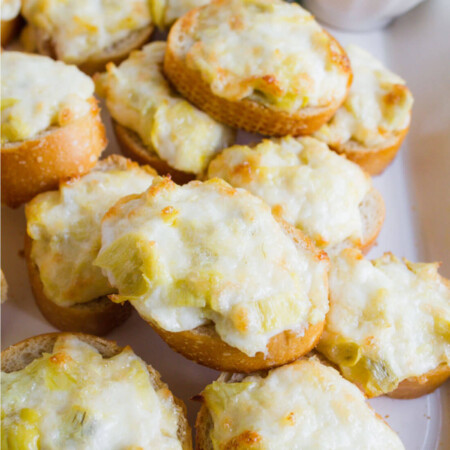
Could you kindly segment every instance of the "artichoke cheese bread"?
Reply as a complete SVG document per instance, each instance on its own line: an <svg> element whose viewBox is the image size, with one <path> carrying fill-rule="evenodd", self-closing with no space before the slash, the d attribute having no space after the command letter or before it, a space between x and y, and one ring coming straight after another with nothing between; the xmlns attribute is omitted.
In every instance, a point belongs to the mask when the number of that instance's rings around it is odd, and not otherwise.
<svg viewBox="0 0 450 450"><path fill-rule="evenodd" d="M235 187L244 188L266 201L274 213L301 230L311 238L317 246L328 251L347 245L353 245L367 249L374 241L380 231L384 217L384 203L379 193L373 187L369 176L356 165L333 152L323 143L313 138L307 137L299 138L285 137L279 139L265 140L253 147L235 145L225 150L212 161L208 169L208 177L220 177Z"/></svg>
<svg viewBox="0 0 450 450"><path fill-rule="evenodd" d="M241 449L290 450L319 449L323 450L340 449L388 450L404 450L402 443L396 434L367 404L361 392L353 385L341 377L335 369L321 364L317 358L313 357L308 359L301 359L293 363L266 372L248 375L222 374L219 379L206 387L201 395L203 404L198 416L196 426L197 450Z"/></svg>
<svg viewBox="0 0 450 450"><path fill-rule="evenodd" d="M21 0L1 0L0 3L1 29L1 45L4 46L8 44L15 35L19 28L20 24L20 14Z"/></svg>
<svg viewBox="0 0 450 450"><path fill-rule="evenodd" d="M121 199L105 216L102 223L102 247L95 262L102 269L119 293L111 298L116 302L130 301L144 319L149 322L168 344L183 355L200 363L221 370L247 372L286 363L297 358L311 349L320 336L328 306L327 272L328 259L325 253L318 251L300 231L274 218L268 206L245 190L233 188L222 180L194 181L180 187L166 177L155 180L146 193Z"/></svg>
<svg viewBox="0 0 450 450"><path fill-rule="evenodd" d="M343 153L350 159L358 164L370 174L380 174L394 158L409 128L413 98L411 93L401 78L384 67L382 63L361 48L352 45L345 48L350 59L354 77L349 93L345 101L330 121L324 125L315 133L316 137L322 140L339 153Z"/></svg>
<svg viewBox="0 0 450 450"><path fill-rule="evenodd" d="M314 132L330 118L345 99L352 77L350 65L345 52L334 38L322 29L308 12L296 4L277 0L215 0L209 4L191 11L177 21L171 29L164 64L165 73L178 91L190 101L219 121L248 131L277 136L307 134Z"/></svg>
<svg viewBox="0 0 450 450"><path fill-rule="evenodd" d="M96 334L104 334L127 318L131 310L128 304L123 306L113 303L104 296L115 292L98 267L92 265L101 245L101 219L108 209L124 196L145 191L151 184L156 172L146 166L140 167L135 163L117 155L113 155L97 164L91 172L81 177L62 182L58 191L53 191L40 194L26 205L27 233L25 250L31 285L37 304L48 321L58 328L65 331L81 331Z"/></svg>
<svg viewBox="0 0 450 450"><path fill-rule="evenodd" d="M161 29L169 28L175 21L193 9L207 4L211 0L151 0L150 5L153 23Z"/></svg>
<svg viewBox="0 0 450 450"><path fill-rule="evenodd" d="M330 311L327 316L324 333L317 347L325 356L339 367L344 377L358 385L369 397L385 394L400 398L413 398L433 391L450 376L450 282L437 274L438 264L412 263L406 260L401 261L389 253L374 261L365 260L357 250L346 249L333 258L329 281L330 285Z"/></svg>
<svg viewBox="0 0 450 450"><path fill-rule="evenodd" d="M83 174L93 167L106 144L105 130L100 118L97 102L93 97L94 87L93 81L75 67L56 62L47 57L6 51L1 53L2 76L1 93L1 201L13 207L27 201L39 193L56 187L60 179Z"/></svg>
<svg viewBox="0 0 450 450"><path fill-rule="evenodd" d="M91 335L55 333L30 338L7 349L2 354L2 370L1 377L2 405L1 426L2 432L1 447L6 450L21 449L35 450L40 449L99 449L122 450L157 448L163 450L192 450L191 433L185 414L185 404L173 396L166 384L161 381L159 373L132 352L130 347L121 348L112 342Z"/></svg>
<svg viewBox="0 0 450 450"><path fill-rule="evenodd" d="M162 73L162 67L166 46L166 42L156 42L147 45L140 50L134 52L118 67L112 64L107 64L107 72L96 77L98 91L105 97L107 106L114 120L115 131L124 153L137 161L150 164L162 174L170 173L176 182L186 182L203 173L212 157L219 151L233 142L234 134L229 128L216 122L206 114L190 104L172 89Z"/></svg>
<svg viewBox="0 0 450 450"><path fill-rule="evenodd" d="M27 50L36 50L40 53L71 64L76 64L84 71L91 74L103 69L106 63L112 61L118 62L127 57L131 50L141 47L150 38L153 28L148 0L63 0L23 0L22 13L27 21L27 25L22 36L22 40Z"/></svg>

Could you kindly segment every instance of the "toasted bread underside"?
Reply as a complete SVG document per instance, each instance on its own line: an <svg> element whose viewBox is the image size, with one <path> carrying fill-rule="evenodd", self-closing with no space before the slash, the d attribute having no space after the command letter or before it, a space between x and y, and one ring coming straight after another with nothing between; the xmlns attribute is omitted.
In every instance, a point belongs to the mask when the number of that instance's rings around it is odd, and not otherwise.
<svg viewBox="0 0 450 450"><path fill-rule="evenodd" d="M126 59L131 51L139 48L149 41L154 29L152 25L130 32L128 36L105 49L100 53L91 56L85 61L77 65L81 70L90 75L95 73L104 71L107 63L110 62L117 64ZM25 31L22 35L22 41L27 50L37 51L39 53L53 58L58 60L58 56L55 50L55 45L51 38L44 30L28 25Z"/></svg>
<svg viewBox="0 0 450 450"><path fill-rule="evenodd" d="M385 216L385 206L384 201L380 193L373 187L364 198L360 206L363 232L362 231L361 249L363 253L367 253L375 242L381 230Z"/></svg>
<svg viewBox="0 0 450 450"><path fill-rule="evenodd" d="M167 175L169 174L173 181L179 184L184 184L194 179L196 174L181 171L173 168L165 161L159 157L155 150L145 146L138 134L113 120L113 127L122 152L126 156L141 164L149 164L161 175Z"/></svg>
<svg viewBox="0 0 450 450"><path fill-rule="evenodd" d="M44 317L55 327L63 331L87 333L97 335L104 335L121 324L130 316L132 309L130 303L116 304L110 301L106 296L98 298L88 302L67 307L58 305L46 296L42 282L40 278L39 269L31 257L32 240L26 233L25 240L25 255L31 287L36 303Z"/></svg>
<svg viewBox="0 0 450 450"><path fill-rule="evenodd" d="M381 174L394 159L404 139L408 132L409 126L403 130L394 134L386 139L385 145L372 148L365 147L355 141L352 140L342 144L338 145L329 144L330 148L340 154L344 154L348 159L354 162L371 175L376 175Z"/></svg>
<svg viewBox="0 0 450 450"><path fill-rule="evenodd" d="M38 193L57 188L59 180L84 174L94 166L107 143L104 126L101 120L96 100L92 97L90 111L85 115L62 127L52 127L32 138L22 141L2 144L1 153L1 201L11 207L15 207L32 199Z"/></svg>
<svg viewBox="0 0 450 450"><path fill-rule="evenodd" d="M399 399L411 399L423 396L432 392L442 385L446 380L450 378L450 366L446 364L441 364L441 365L421 376L415 377L411 377L402 381L395 390L387 394L389 397Z"/></svg>
<svg viewBox="0 0 450 450"><path fill-rule="evenodd" d="M224 342L217 333L213 324L206 324L191 330L179 332L171 332L163 329L154 323L148 322L154 329L171 348L185 357L205 366L218 370L228 372L238 372L247 373L279 366L294 361L314 348L321 336L324 326L324 321L308 326L302 335L290 330L285 330L274 336L268 342L266 354L259 352L254 356L250 356ZM315 260L329 260L325 253L317 250L309 239L298 230L281 219L277 219L298 246L305 248L315 253ZM325 271L323 283L328 284L328 275Z"/></svg>
<svg viewBox="0 0 450 450"><path fill-rule="evenodd" d="M1 361L2 371L8 373L21 370L44 353L51 353L58 337L64 333L50 333L31 337L4 350L1 354ZM178 438L182 445L182 450L188 450L192 449L192 443L191 430L187 421L186 414L186 407L183 401L174 396L168 389L168 386L161 380L160 375L152 366L147 365L147 367L153 387L157 390L162 389L167 389L170 393L176 407L178 419ZM117 345L114 341L107 340L99 337L81 333L71 333L79 339L89 344L98 350L104 358L110 358L121 352L122 348Z"/></svg>
<svg viewBox="0 0 450 450"><path fill-rule="evenodd" d="M202 79L201 73L188 67L180 53L180 43L184 40L183 31L190 28L197 14L197 9L194 9L181 18L172 26L168 38L168 44L164 61L164 71L166 75L180 93L192 103L218 121L235 128L241 128L250 132L257 132L267 136L304 135L311 134L330 119L346 97L335 100L327 106L319 107L307 107L293 113L273 110L253 100L245 99L234 102L215 95L211 90L209 84ZM349 64L342 66L348 73L347 93L350 86L352 78ZM339 44L335 40L335 44L343 51Z"/></svg>
<svg viewBox="0 0 450 450"><path fill-rule="evenodd" d="M16 36L22 23L22 20L20 16L18 16L10 20L1 20L1 40L0 42L2 46L8 45L12 39Z"/></svg>
<svg viewBox="0 0 450 450"><path fill-rule="evenodd" d="M210 436L210 432L214 425L212 419L212 418L206 405L203 403L200 409L196 419L195 430L196 434L195 450L214 450Z"/></svg>

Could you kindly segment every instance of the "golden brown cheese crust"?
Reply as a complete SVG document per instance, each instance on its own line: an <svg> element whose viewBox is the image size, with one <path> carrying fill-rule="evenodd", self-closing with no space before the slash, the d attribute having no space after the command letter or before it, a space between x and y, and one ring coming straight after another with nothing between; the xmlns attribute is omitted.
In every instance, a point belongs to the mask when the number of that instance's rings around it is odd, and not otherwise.
<svg viewBox="0 0 450 450"><path fill-rule="evenodd" d="M89 113L78 119L62 127L53 127L33 138L18 142L3 145L1 149L1 201L11 207L15 207L32 199L37 194L57 187L60 180L86 173L94 166L107 143L104 126L100 117L100 112L96 99L90 98L91 107Z"/></svg>
<svg viewBox="0 0 450 450"><path fill-rule="evenodd" d="M188 67L186 63L177 53L178 41L182 40L183 33L192 27L198 13L199 8L191 11L176 22L171 29L168 38L168 45L164 62L164 70L166 75L181 94L198 107L215 119L230 126L271 136L284 136L290 134L294 136L311 134L330 119L344 100L339 98L327 106L302 108L294 113L289 113L285 111L274 111L250 99L244 99L236 102L214 95L208 83L203 80L199 72ZM350 87L352 79L352 73L348 59L339 43L330 36L333 48L340 49L339 57L334 57L334 62L339 65L342 71L348 74L347 93Z"/></svg>

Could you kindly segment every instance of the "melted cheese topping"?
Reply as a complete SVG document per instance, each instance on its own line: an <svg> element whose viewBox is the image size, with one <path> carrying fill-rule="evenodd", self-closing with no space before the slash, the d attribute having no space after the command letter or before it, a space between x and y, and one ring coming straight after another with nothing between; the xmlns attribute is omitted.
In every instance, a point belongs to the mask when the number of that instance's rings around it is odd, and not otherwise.
<svg viewBox="0 0 450 450"><path fill-rule="evenodd" d="M171 88L162 73L162 68L166 43L156 42L146 46L140 51L135 51L118 67L109 63L106 73L97 78L98 89L106 98L108 109L115 120L124 126L136 132L149 152L155 151L161 159L165 160L170 166L182 171L200 174L205 170L210 160L217 152L230 144L234 133L228 128L218 123L183 99Z"/></svg>
<svg viewBox="0 0 450 450"><path fill-rule="evenodd" d="M284 449L300 450L313 449L330 450L334 449L399 450L404 448L399 438L375 413L366 403L364 397L357 387L343 379L337 371L320 363L316 358L298 361L270 371L266 377L255 375L246 376L239 382L231 382L217 381L206 387L202 395L212 418L213 426L210 433L213 449L217 450L225 448Z"/></svg>
<svg viewBox="0 0 450 450"><path fill-rule="evenodd" d="M27 205L26 210L28 235L32 240L31 258L37 266L46 296L57 304L64 306L87 302L114 291L98 267L91 265L101 247L100 221L109 208L121 198L129 194L144 192L152 182L154 173L122 158L116 156L100 162L88 175L62 184L59 190L40 194Z"/></svg>
<svg viewBox="0 0 450 450"><path fill-rule="evenodd" d="M314 20L313 16L299 6L278 0L219 0L204 7L195 15L190 26L183 30L183 42L179 42L181 54L189 68L200 71L202 77L210 86L214 94L236 102L247 97L273 109L293 112L305 107L327 106L333 101L343 99L346 93L348 78L347 68L348 64L345 54Z"/></svg>
<svg viewBox="0 0 450 450"><path fill-rule="evenodd" d="M370 178L356 165L329 150L326 145L312 138L304 138L296 139L288 137L280 139L265 140L253 148L245 146L234 146L224 151L210 163L207 176L222 178L234 186L244 188L266 201L272 208L275 213L313 238L316 244L322 247L336 245L348 239L356 244L361 243L362 231L362 220L359 206L371 187Z"/></svg>
<svg viewBox="0 0 450 450"><path fill-rule="evenodd" d="M381 62L365 51L355 46L348 46L346 50L350 58L354 76L352 85L348 96L333 118L314 135L332 146L340 146L352 140L365 147L373 147L382 146L395 133L401 132L409 126L413 99L410 92L401 78L384 67Z"/></svg>
<svg viewBox="0 0 450 450"><path fill-rule="evenodd" d="M1 56L1 142L15 142L32 137L52 126L63 126L88 113L92 105L87 100L93 95L94 85L91 79L76 68L43 56L34 55L18 52L2 51Z"/></svg>
<svg viewBox="0 0 450 450"><path fill-rule="evenodd" d="M106 52L126 38L132 33L151 25L151 20L148 0L42 0L23 0L22 14L31 25L47 33L50 37L58 58L67 62L78 64L90 59L100 58Z"/></svg>
<svg viewBox="0 0 450 450"><path fill-rule="evenodd" d="M160 28L166 28L173 24L176 20L184 15L189 11L193 9L204 5L210 2L210 0L152 0L151 4L152 18L153 22Z"/></svg>
<svg viewBox="0 0 450 450"><path fill-rule="evenodd" d="M111 284L119 289L118 302L129 300L144 319L154 322L163 329L175 332L193 329L212 321L221 339L251 356L258 352L266 352L267 343L271 337L285 330L299 331L300 337L308 326L323 321L327 309L326 260L315 255L304 246L296 244L273 217L269 209L262 201L243 190L236 190L221 180L217 179L178 186L168 179L158 179L146 193L123 202L107 213L102 226L102 248L96 261L108 276Z"/></svg>
<svg viewBox="0 0 450 450"><path fill-rule="evenodd" d="M11 20L15 18L19 15L21 4L21 0L1 0L0 4L0 8L1 20L6 21Z"/></svg>
<svg viewBox="0 0 450 450"><path fill-rule="evenodd" d="M153 384L144 362L128 347L116 356L106 359L93 347L73 336L63 335L56 340L52 354L45 353L20 371L1 374L2 400L2 449L81 449L86 450L104 448L115 450L150 448L173 450L182 448L177 436L178 426L177 410L167 387L157 388Z"/></svg>
<svg viewBox="0 0 450 450"><path fill-rule="evenodd" d="M337 364L347 378L362 385L367 393L372 396L393 391L402 380L409 377L422 375L442 364L450 364L450 289L437 274L438 264L414 264L407 261L400 261L391 254L386 254L381 258L373 261L365 260L359 252L347 249L334 258L330 275L330 311L327 317L326 328L318 347L330 359Z"/></svg>

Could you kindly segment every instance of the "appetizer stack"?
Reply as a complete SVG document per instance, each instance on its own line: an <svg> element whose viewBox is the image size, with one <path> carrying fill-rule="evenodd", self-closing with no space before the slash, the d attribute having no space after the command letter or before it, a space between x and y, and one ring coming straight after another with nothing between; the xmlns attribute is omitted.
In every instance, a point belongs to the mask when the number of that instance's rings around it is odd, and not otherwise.
<svg viewBox="0 0 450 450"><path fill-rule="evenodd" d="M450 282L437 274L438 264L412 263L388 253L378 260L368 261L363 255L376 240L384 221L384 201L370 179L392 161L408 130L413 99L403 80L362 49L352 46L344 50L302 7L279 0L152 1L22 0L21 14L27 22L20 36L27 50L41 52L41 56L5 50L2 54L2 202L13 208L26 202L25 254L31 286L38 306L45 318L64 333L36 336L2 352L2 448L188 449L193 447L184 405L170 393L158 374L130 350L98 337L126 321L133 307L173 350L200 364L224 372L198 396L203 403L197 419L196 449L315 448L402 449L400 439L368 405L364 396L418 397L434 390L450 376ZM122 152L130 159L117 155L98 160L107 143L94 90L105 99ZM237 128L265 136L250 145L236 143ZM169 30L167 42L148 42L154 26Z"/></svg>

